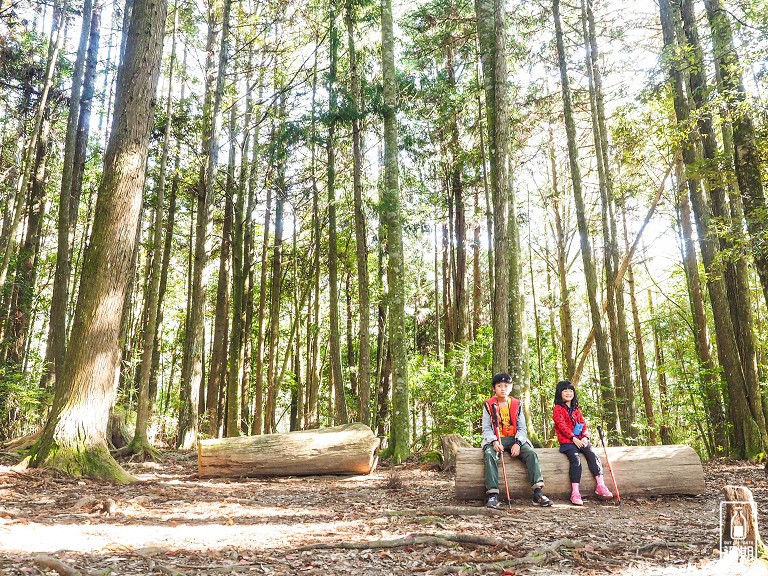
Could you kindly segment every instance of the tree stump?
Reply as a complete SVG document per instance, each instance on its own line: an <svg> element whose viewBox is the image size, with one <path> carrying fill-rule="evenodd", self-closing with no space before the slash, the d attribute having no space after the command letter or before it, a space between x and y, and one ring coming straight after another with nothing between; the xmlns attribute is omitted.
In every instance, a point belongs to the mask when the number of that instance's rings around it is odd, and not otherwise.
<svg viewBox="0 0 768 576"><path fill-rule="evenodd" d="M608 455L622 496L669 494L701 494L705 489L703 469L699 457L693 449L686 445L666 445L662 446L641 446L607 447ZM457 452L455 487L457 500L479 500L485 497L483 456L480 448L459 448ZM539 458L547 496L567 499L572 491L568 474L569 465L567 457L556 448L536 449ZM511 498L528 498L532 492L524 464L517 458L510 459L509 453L505 452L506 471ZM583 472L581 482L582 495L594 495L595 482L587 467L585 460L582 456ZM594 447L602 462L606 484L613 492L613 485L609 469L602 448ZM503 470L499 462L499 480L503 491Z"/></svg>
<svg viewBox="0 0 768 576"><path fill-rule="evenodd" d="M456 462L456 453L458 448L472 448L471 444L458 434L448 434L440 437L442 450L442 460L441 469L445 471L451 470L455 470Z"/></svg>
<svg viewBox="0 0 768 576"><path fill-rule="evenodd" d="M378 459L379 440L368 426L360 422L335 427L276 434L204 440L198 441L198 474L200 478L217 477L296 476L330 474L369 474L376 466Z"/></svg>
<svg viewBox="0 0 768 576"><path fill-rule="evenodd" d="M749 560L762 556L766 556L766 548L760 537L759 532L757 513L757 507L750 489L744 486L727 485L723 489L724 499L721 503L720 512L720 523L721 527L720 548L721 552L728 553L734 549L739 557Z"/></svg>

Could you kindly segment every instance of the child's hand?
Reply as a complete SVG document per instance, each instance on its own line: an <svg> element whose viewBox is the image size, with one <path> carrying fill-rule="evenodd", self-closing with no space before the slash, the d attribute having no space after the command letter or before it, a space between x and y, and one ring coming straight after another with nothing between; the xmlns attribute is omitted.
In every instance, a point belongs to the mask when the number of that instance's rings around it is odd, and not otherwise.
<svg viewBox="0 0 768 576"><path fill-rule="evenodd" d="M579 449L584 448L585 444L585 442L580 439L579 438L574 436L573 438L573 442Z"/></svg>

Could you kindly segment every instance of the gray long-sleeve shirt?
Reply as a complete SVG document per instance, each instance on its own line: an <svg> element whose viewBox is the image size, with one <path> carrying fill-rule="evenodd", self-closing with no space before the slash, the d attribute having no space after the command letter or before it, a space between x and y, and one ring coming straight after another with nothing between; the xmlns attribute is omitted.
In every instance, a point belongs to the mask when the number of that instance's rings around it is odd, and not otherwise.
<svg viewBox="0 0 768 576"><path fill-rule="evenodd" d="M486 445L491 444L496 440L496 433L493 427L492 418L488 409L488 405L485 401L483 404L482 425L482 442L481 446L483 449ZM521 444L528 443L532 448L532 444L527 436L527 429L521 401L517 416L516 425L516 429L515 440Z"/></svg>

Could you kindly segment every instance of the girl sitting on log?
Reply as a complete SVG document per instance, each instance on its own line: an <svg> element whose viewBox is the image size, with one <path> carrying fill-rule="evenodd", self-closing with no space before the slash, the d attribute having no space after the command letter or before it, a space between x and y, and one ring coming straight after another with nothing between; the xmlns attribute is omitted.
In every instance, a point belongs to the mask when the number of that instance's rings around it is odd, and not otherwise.
<svg viewBox="0 0 768 576"><path fill-rule="evenodd" d="M553 414L554 425L560 446L560 452L567 456L570 464L569 475L572 487L572 492L570 498L571 503L577 506L582 506L583 502L579 488L582 471L580 453L584 453L590 472L595 476L596 486L595 494L603 498L612 498L613 495L604 483L601 463L599 458L592 448L586 422L579 407L575 389L571 381L561 381L557 384Z"/></svg>

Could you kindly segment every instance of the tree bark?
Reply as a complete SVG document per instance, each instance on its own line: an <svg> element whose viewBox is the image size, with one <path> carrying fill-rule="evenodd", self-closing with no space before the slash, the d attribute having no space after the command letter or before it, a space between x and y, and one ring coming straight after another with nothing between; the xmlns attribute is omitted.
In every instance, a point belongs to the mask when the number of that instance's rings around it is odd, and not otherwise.
<svg viewBox="0 0 768 576"><path fill-rule="evenodd" d="M567 64L559 9L560 0L553 0L553 8L564 111L571 175L581 247L590 311L597 349L598 368L601 391L606 412L606 422L609 430L616 431L618 422L616 401L610 373L610 362L607 342L602 328L601 311L597 301L597 277L589 237L589 228L586 218L586 211L582 191L582 185L575 126L567 69Z"/></svg>
<svg viewBox="0 0 768 576"><path fill-rule="evenodd" d="M492 323L494 338L492 368L493 373L509 370L509 302L510 286L508 274L499 272L509 270L508 224L507 220L508 202L509 111L506 85L508 80L505 51L506 33L506 15L502 0L475 0L479 48L482 64L488 135L488 153L490 184L493 207L493 247L494 261Z"/></svg>
<svg viewBox="0 0 768 576"><path fill-rule="evenodd" d="M358 332L359 346L358 375L358 414L360 421L367 425L371 425L371 353L370 330L370 294L368 270L368 247L365 214L363 202L362 173L363 166L361 116L362 96L355 39L355 28L356 18L352 0L347 0L345 4L348 41L348 53L350 72L350 102L352 110L353 183L355 230L355 239L357 274L359 313Z"/></svg>
<svg viewBox="0 0 768 576"><path fill-rule="evenodd" d="M206 64L206 93L203 109L203 157L197 193L197 207L191 294L189 305L189 320L185 332L181 382L182 407L179 416L178 448L190 448L197 439L200 391L203 386L204 360L205 300L208 280L205 273L209 258L211 229L210 212L214 200L218 157L218 144L220 128L220 112L226 73L226 64L230 7L232 0L223 0L222 35L218 59L218 67L214 67L217 31L216 27L218 2L214 1L209 7L208 21L209 25Z"/></svg>
<svg viewBox="0 0 768 576"><path fill-rule="evenodd" d="M388 338L392 369L392 402L393 412L391 436L391 453L394 464L401 463L411 454L409 389L407 369L408 357L405 329L405 267L402 232L403 224L399 182L397 110L398 104L394 47L393 17L391 0L381 0L382 69L383 91L384 146L384 182L381 201L381 218L385 233L388 256L387 275Z"/></svg>
<svg viewBox="0 0 768 576"><path fill-rule="evenodd" d="M747 103L746 93L743 83L738 52L734 44L730 21L727 13L721 0L704 0L708 19L710 23L719 91L724 97L733 127L733 146L725 150L727 155L732 155L739 190L743 201L746 223L752 242L752 253L766 302L768 305L768 214L761 172L761 157L756 143L754 123L751 110Z"/></svg>
<svg viewBox="0 0 768 576"><path fill-rule="evenodd" d="M338 255L336 213L336 187L335 146L337 115L338 117L336 90L335 86L337 67L339 38L335 22L336 14L333 1L331 2L329 20L330 68L328 76L329 110L328 114L327 161L328 225L329 310L330 320L329 348L330 358L330 384L333 390L334 402L334 424L339 425L348 423L345 389L341 358L341 338L339 322L339 307Z"/></svg>
<svg viewBox="0 0 768 576"><path fill-rule="evenodd" d="M99 189L94 222L83 272L71 340L62 375L57 383L52 409L39 442L32 450L30 461L31 466L53 466L73 474L124 482L132 480L109 455L105 439L109 410L115 394L114 386L120 355L118 339L130 273L129 268L136 241L145 177L148 140L153 118L152 109L154 105L159 72L166 12L165 1L136 0L130 26L124 64L118 73L113 126L105 156L104 171Z"/></svg>
<svg viewBox="0 0 768 576"><path fill-rule="evenodd" d="M73 239L74 225L71 221L70 210L73 176L73 167L76 163L76 144L79 120L81 115L81 88L84 93L88 90L87 85L83 80L86 59L91 60L93 55L97 50L99 34L99 6L94 11L92 0L84 0L81 34L73 72L62 168L61 190L59 196L57 226L57 252L46 354L46 363L42 380L43 388L56 379L56 367L61 369L66 348L66 318L71 264L70 247ZM93 89L91 77L91 96Z"/></svg>
<svg viewBox="0 0 768 576"><path fill-rule="evenodd" d="M736 457L751 457L762 451L766 441L765 425L755 421L750 409L747 378L744 372L728 301L725 283L716 268L720 257L719 243L712 228L712 207L702 188L700 181L692 176L692 168L698 161L695 145L696 133L692 126L682 143L682 151L688 187L696 223L702 257L707 275L707 285L716 331L718 356L728 385L730 401L729 414L733 429L734 443L731 454ZM674 63L668 63L668 72L673 89L674 106L678 125L688 126L690 115L690 107L684 92L682 74ZM669 0L660 0L660 12L667 60L671 57L676 46L674 17Z"/></svg>

